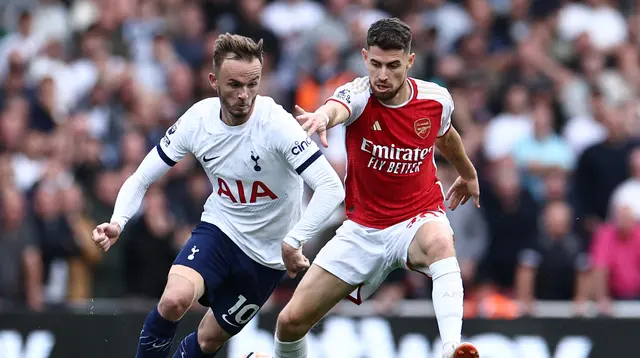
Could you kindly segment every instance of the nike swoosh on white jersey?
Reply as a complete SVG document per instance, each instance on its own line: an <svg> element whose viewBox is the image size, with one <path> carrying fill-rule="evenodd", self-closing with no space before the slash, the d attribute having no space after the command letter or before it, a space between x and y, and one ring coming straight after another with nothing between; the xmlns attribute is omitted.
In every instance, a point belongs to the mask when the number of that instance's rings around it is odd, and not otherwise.
<svg viewBox="0 0 640 358"><path fill-rule="evenodd" d="M227 314L223 314L222 317L225 322L235 327L239 327L239 326L230 322L229 321L227 318Z"/></svg>

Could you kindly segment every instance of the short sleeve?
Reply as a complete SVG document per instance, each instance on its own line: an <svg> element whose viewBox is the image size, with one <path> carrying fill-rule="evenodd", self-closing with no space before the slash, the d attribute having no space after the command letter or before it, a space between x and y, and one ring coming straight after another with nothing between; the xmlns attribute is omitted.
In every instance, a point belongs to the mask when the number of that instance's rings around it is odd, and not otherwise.
<svg viewBox="0 0 640 358"><path fill-rule="evenodd" d="M369 77L360 77L337 88L333 95L326 101L334 101L344 106L349 111L349 116L344 123L345 126L354 122L363 112L369 100L370 92Z"/></svg>
<svg viewBox="0 0 640 358"><path fill-rule="evenodd" d="M319 158L322 154L317 145L305 132L291 114L278 105L274 105L275 110L271 111L271 115L279 117L271 119L279 124L273 126L275 132L272 139L275 143L276 150L281 153L290 165L300 174L308 167Z"/></svg>
<svg viewBox="0 0 640 358"><path fill-rule="evenodd" d="M164 162L169 166L173 166L191 151L192 133L193 124L199 122L199 112L193 107L191 107L168 129L165 135L157 146L158 153Z"/></svg>
<svg viewBox="0 0 640 358"><path fill-rule="evenodd" d="M452 98L450 94L446 89L442 88L443 89L443 93L440 99L440 101L443 107L441 120L441 124L440 129L438 133L438 137L441 137L447 134L451 128L451 120L452 114L454 110L454 103Z"/></svg>

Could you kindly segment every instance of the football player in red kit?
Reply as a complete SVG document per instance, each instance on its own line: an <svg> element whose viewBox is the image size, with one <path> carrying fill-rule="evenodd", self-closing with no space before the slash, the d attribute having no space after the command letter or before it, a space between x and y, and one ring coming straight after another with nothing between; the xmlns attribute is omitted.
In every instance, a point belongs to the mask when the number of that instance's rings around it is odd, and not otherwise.
<svg viewBox="0 0 640 358"><path fill-rule="evenodd" d="M408 77L408 71L414 63L415 54L411 53L411 29L399 19L384 19L372 24L367 35L367 48L361 52L370 75L340 86L328 101L313 113L302 112L298 119L309 134L318 133L323 145L327 146L326 130L337 125L346 125L347 174L346 179L346 208L348 220L337 230L336 235L319 253L289 302L278 317L275 341L275 358L306 358L305 334L333 307L346 296L358 304L371 295L392 270L402 268L418 271L433 279L432 299L443 346L443 358L479 358L478 350L469 343L461 343L463 308L463 285L455 253L453 232L445 213L445 200L449 200L451 210L471 199L479 208L479 188L476 170L466 154L460 136L450 123L454 105L448 90L438 85ZM436 147L455 167L459 176L446 196L436 175L434 152Z"/></svg>

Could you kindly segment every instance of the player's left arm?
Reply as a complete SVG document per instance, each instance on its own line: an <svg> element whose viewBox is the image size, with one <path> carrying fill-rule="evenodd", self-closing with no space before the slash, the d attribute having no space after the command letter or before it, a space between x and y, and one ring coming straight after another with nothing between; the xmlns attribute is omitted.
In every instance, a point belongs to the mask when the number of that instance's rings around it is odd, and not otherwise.
<svg viewBox="0 0 640 358"><path fill-rule="evenodd" d="M282 109L282 115L287 117L283 120L283 125L276 126L278 138L278 149L287 161L303 179L306 184L312 189L314 193L301 219L290 231L283 240L294 248L301 248L305 242L311 239L323 228L326 221L343 201L345 197L343 185L337 174L328 161L322 154L315 142L311 140L291 115Z"/></svg>
<svg viewBox="0 0 640 358"><path fill-rule="evenodd" d="M451 124L446 133L436 140L436 146L442 155L451 163L462 178L468 180L473 180L477 179L477 172L472 162L466 153L461 137L455 128Z"/></svg>

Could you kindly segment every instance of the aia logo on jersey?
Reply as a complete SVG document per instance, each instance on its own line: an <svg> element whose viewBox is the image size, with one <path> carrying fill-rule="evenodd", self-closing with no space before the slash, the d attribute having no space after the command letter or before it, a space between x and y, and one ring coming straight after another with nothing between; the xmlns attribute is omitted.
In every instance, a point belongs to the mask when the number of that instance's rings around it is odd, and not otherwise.
<svg viewBox="0 0 640 358"><path fill-rule="evenodd" d="M218 186L217 194L222 197L226 197L234 203L256 203L259 197L267 197L273 200L278 199L277 195L270 190L262 181L256 181L251 184L250 190L247 194L243 182L240 180L235 180L235 185L231 185L221 178L218 178L217 182ZM246 200L248 196L249 200Z"/></svg>
<svg viewBox="0 0 640 358"><path fill-rule="evenodd" d="M431 126L432 128L431 122L429 118L423 118L416 120L414 123L414 129L416 133L420 138L425 139L428 137L431 131Z"/></svg>
<svg viewBox="0 0 640 358"><path fill-rule="evenodd" d="M311 144L312 143L310 138L308 136L304 141L300 142L296 141L293 148L291 149L291 153L297 156L298 155L305 151Z"/></svg>

